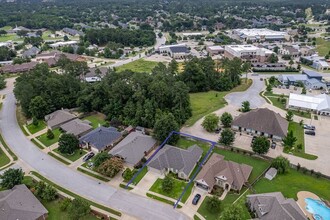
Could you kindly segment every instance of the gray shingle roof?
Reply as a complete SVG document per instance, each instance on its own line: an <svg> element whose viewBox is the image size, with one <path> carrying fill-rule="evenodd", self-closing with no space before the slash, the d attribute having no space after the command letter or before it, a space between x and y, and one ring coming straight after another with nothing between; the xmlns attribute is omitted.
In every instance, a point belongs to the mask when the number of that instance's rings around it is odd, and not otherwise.
<svg viewBox="0 0 330 220"><path fill-rule="evenodd" d="M77 117L66 110L58 110L50 114L45 116L45 121L46 121L48 126L52 128L60 125L67 122L72 120L76 118Z"/></svg>
<svg viewBox="0 0 330 220"><path fill-rule="evenodd" d="M174 47L170 47L171 52L174 53L189 53L189 51L187 47L185 46L172 46Z"/></svg>
<svg viewBox="0 0 330 220"><path fill-rule="evenodd" d="M187 149L183 149L179 148L169 145L165 145L156 155L149 163L148 166L158 170L162 170L166 168L172 168L175 170L181 171L187 175L189 175L194 168L196 164L204 151L201 148L196 145L192 146Z"/></svg>
<svg viewBox="0 0 330 220"><path fill-rule="evenodd" d="M0 219L9 220L28 220L37 219L45 214L49 213L46 209L25 185L17 185L11 189L0 192Z"/></svg>
<svg viewBox="0 0 330 220"><path fill-rule="evenodd" d="M110 127L109 128L101 126L97 128L83 136L79 139L81 143L88 143L99 150L103 150L108 146L114 143L122 136L120 132L118 132L116 128Z"/></svg>
<svg viewBox="0 0 330 220"><path fill-rule="evenodd" d="M232 125L245 128L267 133L273 135L280 137L282 137L286 136L288 127L288 123L286 119L285 119L277 113L265 108L259 108L246 113L244 113L240 115L233 120Z"/></svg>
<svg viewBox="0 0 330 220"><path fill-rule="evenodd" d="M29 57L35 56L40 52L40 51L41 50L36 47L31 47L31 48L23 52L22 57L27 58L31 58Z"/></svg>
<svg viewBox="0 0 330 220"><path fill-rule="evenodd" d="M293 199L285 199L281 192L275 192L274 193L256 194L246 196L249 203L249 208L255 211L259 219L264 220L303 220L307 219L303 212L297 204Z"/></svg>
<svg viewBox="0 0 330 220"><path fill-rule="evenodd" d="M79 119L74 119L60 126L61 129L67 133L72 134L76 136L80 136L80 135L85 133L91 130L92 130L92 126L88 124L88 122L83 121Z"/></svg>
<svg viewBox="0 0 330 220"><path fill-rule="evenodd" d="M135 165L145 156L145 152L147 152L156 144L156 140L151 137L138 132L132 132L113 148L109 153L110 154L115 156L117 155L125 159L125 163L126 162L130 164Z"/></svg>
<svg viewBox="0 0 330 220"><path fill-rule="evenodd" d="M94 68L90 68L88 72L85 75L85 77L94 77L98 76L97 72L95 71L98 70L100 71L100 77L104 77L107 73L108 72L108 68L104 67L92 67Z"/></svg>

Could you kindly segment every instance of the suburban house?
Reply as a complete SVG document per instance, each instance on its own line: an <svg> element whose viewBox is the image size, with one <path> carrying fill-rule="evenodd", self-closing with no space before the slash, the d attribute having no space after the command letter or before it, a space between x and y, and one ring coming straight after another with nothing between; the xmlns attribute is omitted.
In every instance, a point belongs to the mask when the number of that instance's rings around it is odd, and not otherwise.
<svg viewBox="0 0 330 220"><path fill-rule="evenodd" d="M244 164L239 164L235 162L229 161L224 160L224 156L214 153L213 153L207 162L203 167L195 179L195 186L204 190L210 193L215 185L221 187L227 191L234 190L239 192L243 186L248 180L253 168L251 166Z"/></svg>
<svg viewBox="0 0 330 220"><path fill-rule="evenodd" d="M15 64L8 64L1 67L0 68L0 73L20 73L27 72L35 68L38 63L39 62L27 62L29 63Z"/></svg>
<svg viewBox="0 0 330 220"><path fill-rule="evenodd" d="M225 45L224 57L231 59L236 58L234 57L239 58L243 61L248 61L252 63L261 62L266 62L267 60L274 52L265 48L260 48L253 45Z"/></svg>
<svg viewBox="0 0 330 220"><path fill-rule="evenodd" d="M203 152L203 151L199 146L195 145L191 146L187 149L183 149L179 148L169 145L165 145L152 159L148 164L148 169L165 175L170 172L176 173L180 179L189 180L189 177L195 166L201 157Z"/></svg>
<svg viewBox="0 0 330 220"><path fill-rule="evenodd" d="M189 50L185 44L178 44L174 45L164 45L159 47L159 53L162 54L167 54L171 57L175 59L185 59L189 54L190 56L190 52Z"/></svg>
<svg viewBox="0 0 330 220"><path fill-rule="evenodd" d="M90 68L88 72L83 76L85 81L90 83L95 82L101 81L102 78L107 74L108 70L108 68L102 67L93 67L95 68Z"/></svg>
<svg viewBox="0 0 330 220"><path fill-rule="evenodd" d="M324 115L329 116L330 114L330 96L326 94L314 95L306 95L290 93L288 104L288 108L290 109L307 111L311 111L319 115Z"/></svg>
<svg viewBox="0 0 330 220"><path fill-rule="evenodd" d="M72 36L82 36L85 34L81 31L75 30L76 29L67 28L63 28L62 32L63 30L63 32Z"/></svg>
<svg viewBox="0 0 330 220"><path fill-rule="evenodd" d="M322 80L322 76L318 73L314 71L305 70L304 69L303 74L282 74L278 76L278 80L283 84L288 86L293 85L297 85L298 82L302 82L308 90L309 89L324 89L328 86Z"/></svg>
<svg viewBox="0 0 330 220"><path fill-rule="evenodd" d="M86 134L79 139L81 147L86 148L88 148L95 152L100 152L105 150L108 148L112 148L115 144L119 142L122 136L123 135L119 132L118 132L116 128L110 127L105 127L101 126L97 128Z"/></svg>
<svg viewBox="0 0 330 220"><path fill-rule="evenodd" d="M66 123L61 125L60 127L61 131L62 129L65 133L72 134L78 138L86 134L92 130L93 130L93 127L91 126L89 121L83 121L79 119L76 119L69 121Z"/></svg>
<svg viewBox="0 0 330 220"><path fill-rule="evenodd" d="M224 52L224 48L221 46L213 45L215 46L208 46L206 49L206 50L211 56L216 55L223 54Z"/></svg>
<svg viewBox="0 0 330 220"><path fill-rule="evenodd" d="M49 129L53 129L51 130L58 128L62 125L68 122L77 118L78 117L71 113L67 110L61 109L63 110L58 110L52 113L45 116L45 120Z"/></svg>
<svg viewBox="0 0 330 220"><path fill-rule="evenodd" d="M243 113L235 118L232 123L232 129L241 132L245 132L252 135L264 136L272 139L277 141L281 141L286 135L288 130L288 121L279 114L272 111L266 108L258 108L246 113Z"/></svg>
<svg viewBox="0 0 330 220"><path fill-rule="evenodd" d="M156 147L156 143L157 141L153 138L151 136L145 135L139 132L132 132L127 136L112 149L110 150L109 154L121 158L129 165L134 167L134 166L138 165L141 160L146 156Z"/></svg>
<svg viewBox="0 0 330 220"><path fill-rule="evenodd" d="M254 219L267 220L306 220L307 218L303 212L294 199L285 199L281 192L272 192L274 193L257 194L247 195L247 203L248 207L255 215Z"/></svg>
<svg viewBox="0 0 330 220"><path fill-rule="evenodd" d="M8 190L0 191L0 218L6 220L21 220L25 219L34 220L42 220L47 219L48 213L47 209L45 208L33 194L24 184L20 184L22 185L17 185L12 188Z"/></svg>
<svg viewBox="0 0 330 220"><path fill-rule="evenodd" d="M73 61L86 61L86 58L82 56L76 54L64 53L60 51L55 50L53 51L36 55L36 61L40 62L44 62L46 63L51 67L56 65L58 60L63 56L64 56L70 60Z"/></svg>
<svg viewBox="0 0 330 220"><path fill-rule="evenodd" d="M31 48L23 52L22 55L23 58L31 58L36 56L40 51L41 50L36 47L31 47Z"/></svg>

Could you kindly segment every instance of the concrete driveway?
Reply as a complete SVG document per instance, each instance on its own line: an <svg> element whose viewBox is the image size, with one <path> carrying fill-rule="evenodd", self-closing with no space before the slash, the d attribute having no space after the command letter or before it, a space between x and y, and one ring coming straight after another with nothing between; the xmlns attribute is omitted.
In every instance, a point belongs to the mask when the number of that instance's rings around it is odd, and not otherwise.
<svg viewBox="0 0 330 220"><path fill-rule="evenodd" d="M55 183L73 192L98 203L114 208L124 213L140 219L161 219L165 220L170 219L188 219L188 217L169 206L129 192L111 187L105 184L99 184L99 182L80 173L71 169L58 161L49 156L34 146L22 132L17 124L15 112L16 112L15 99L13 93L8 93L4 102L2 110L0 114L0 128L3 136L6 142L19 158L38 172Z"/></svg>

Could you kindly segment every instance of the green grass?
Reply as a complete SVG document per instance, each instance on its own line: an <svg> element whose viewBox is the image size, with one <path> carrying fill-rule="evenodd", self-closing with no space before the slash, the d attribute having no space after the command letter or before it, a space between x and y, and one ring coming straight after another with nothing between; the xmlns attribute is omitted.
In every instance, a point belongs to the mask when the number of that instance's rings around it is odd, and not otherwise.
<svg viewBox="0 0 330 220"><path fill-rule="evenodd" d="M259 176L269 167L269 163L268 161L242 154L227 150L216 147L213 150L214 153L217 153L222 155L225 156L225 159L239 163L243 163L249 165L253 167L253 169L250 176L249 181L251 183ZM203 149L204 155L206 154L210 147L210 145L205 142L190 140L181 137L176 145L177 147L186 148L195 144L196 144Z"/></svg>
<svg viewBox="0 0 330 220"><path fill-rule="evenodd" d="M12 29L12 27L10 26L3 26L5 27L1 27L0 30L3 30L7 31Z"/></svg>
<svg viewBox="0 0 330 220"><path fill-rule="evenodd" d="M1 147L0 149L0 167L6 166L6 165L10 163L10 159L9 158L4 152Z"/></svg>
<svg viewBox="0 0 330 220"><path fill-rule="evenodd" d="M146 193L147 197L157 200L164 203L168 204L172 206L174 206L174 202L171 201L160 197L154 195L149 193ZM177 208L182 208L182 206L180 205L178 205Z"/></svg>
<svg viewBox="0 0 330 220"><path fill-rule="evenodd" d="M0 42L13 41L19 40L23 41L23 39L17 38L19 37L15 34L7 34L5 35L1 35L0 38Z"/></svg>
<svg viewBox="0 0 330 220"><path fill-rule="evenodd" d="M169 197L174 199L178 199L183 191L187 184L187 182L181 181L177 179L172 178L174 182L174 185L172 191L168 193L163 191L162 189L162 185L163 179L158 178L149 190L156 193ZM185 203L189 196L190 196L193 184L191 184L188 189L185 193L181 200L181 202Z"/></svg>
<svg viewBox="0 0 330 220"><path fill-rule="evenodd" d="M64 160L53 153L52 152L48 152L48 156L49 155L61 162L67 165L70 165L70 163L65 160Z"/></svg>
<svg viewBox="0 0 330 220"><path fill-rule="evenodd" d="M202 220L196 215L194 215L194 220Z"/></svg>
<svg viewBox="0 0 330 220"><path fill-rule="evenodd" d="M15 163L11 163L9 164L8 164L0 169L0 171L4 170L13 165Z"/></svg>
<svg viewBox="0 0 330 220"><path fill-rule="evenodd" d="M132 183L133 185L137 185L146 174L148 171L147 167L144 167L143 169L139 174L134 180Z"/></svg>
<svg viewBox="0 0 330 220"><path fill-rule="evenodd" d="M234 92L238 92L247 90L251 85L253 80L249 80L247 84L246 84L244 79L243 78L242 82L243 83L230 91L222 92L212 91L196 93L190 93L190 99L192 111L192 117L188 119L185 125L188 126L192 126L197 121L204 116L224 107L227 103L224 98L227 94Z"/></svg>
<svg viewBox="0 0 330 220"><path fill-rule="evenodd" d="M109 182L111 180L106 178L105 178L99 175L97 175L84 169L78 167L77 170L83 173L95 178L105 182Z"/></svg>
<svg viewBox="0 0 330 220"><path fill-rule="evenodd" d="M330 50L330 41L328 41L322 38L316 38L316 49L318 53L320 56L324 56L327 55Z"/></svg>
<svg viewBox="0 0 330 220"><path fill-rule="evenodd" d="M31 134L34 134L46 128L46 123L44 121L40 120L39 121L39 122L37 126L33 125L32 123L29 125L27 125L27 128Z"/></svg>
<svg viewBox="0 0 330 220"><path fill-rule="evenodd" d="M100 126L98 125L105 125L106 121L105 120L105 116L101 114L94 114L96 115L91 115L83 118L83 120L87 120L91 122L91 124L94 129L98 127Z"/></svg>
<svg viewBox="0 0 330 220"><path fill-rule="evenodd" d="M291 121L289 124L288 130L289 132L292 131L297 140L295 144L294 149L288 149L284 148L284 152L286 153L290 153L290 152L294 155L300 157L311 160L313 160L317 159L317 156L305 153L304 133L304 129L303 128L299 123ZM297 147L300 143L302 146L302 150L298 150Z"/></svg>
<svg viewBox="0 0 330 220"><path fill-rule="evenodd" d="M133 188L129 186L128 185L127 189L126 188L126 184L122 184L122 182L119 186L122 188L128 190L132 190Z"/></svg>
<svg viewBox="0 0 330 220"><path fill-rule="evenodd" d="M103 206L94 202L88 200L60 186L52 182L38 173L34 171L31 171L32 174L37 177L41 180L51 185L60 191L61 191L75 198L79 198L84 200L88 202L89 204L106 211L118 216L119 216L123 215L119 212L110 208Z"/></svg>
<svg viewBox="0 0 330 220"><path fill-rule="evenodd" d="M58 127L57 129L52 130L54 135L54 138L52 139L48 139L47 137L47 133L41 135L36 138L46 146L48 147L56 143L57 142L58 142L59 137L61 133L61 132Z"/></svg>
<svg viewBox="0 0 330 220"><path fill-rule="evenodd" d="M33 142L37 147L41 149L45 149L44 146L42 146L39 142L38 143L34 137L32 140L31 138L31 142Z"/></svg>
<svg viewBox="0 0 330 220"><path fill-rule="evenodd" d="M87 154L87 151L83 150L80 149L75 151L72 155L66 154L61 153L58 149L57 149L53 150L53 151L62 156L73 162L74 162L79 159L86 154Z"/></svg>
<svg viewBox="0 0 330 220"><path fill-rule="evenodd" d="M309 174L304 174L293 169L290 169L288 173L281 175L277 175L272 181L266 180L268 179L263 178L254 185L254 189L255 189L257 193L277 192L278 191L283 193L284 197L289 198L293 198L297 200L297 193L300 191L308 191L314 193L323 199L330 201L330 181L326 179L322 178L317 178Z"/></svg>
<svg viewBox="0 0 330 220"><path fill-rule="evenodd" d="M16 116L18 124L24 134L24 135L29 136L29 135L25 129L24 130L24 125L25 125L27 120L26 119L26 118L23 113L20 104L18 107L17 105L16 112Z"/></svg>
<svg viewBox="0 0 330 220"><path fill-rule="evenodd" d="M124 65L120 66L116 68L118 72L121 72L125 70L130 70L134 72L144 72L151 73L151 72L158 64L158 62L151 61L147 61L143 59L139 59L139 60L134 61Z"/></svg>
<svg viewBox="0 0 330 220"><path fill-rule="evenodd" d="M0 135L0 141L7 152L10 154L14 161L16 161L18 158L12 151L8 146L6 142L4 140L1 134Z"/></svg>

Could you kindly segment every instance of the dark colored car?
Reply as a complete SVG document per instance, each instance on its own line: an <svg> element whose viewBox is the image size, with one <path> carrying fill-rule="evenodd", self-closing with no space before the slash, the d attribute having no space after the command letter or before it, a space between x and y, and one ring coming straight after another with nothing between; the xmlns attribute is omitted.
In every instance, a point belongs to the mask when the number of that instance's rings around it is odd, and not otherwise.
<svg viewBox="0 0 330 220"><path fill-rule="evenodd" d="M217 128L215 131L216 134L219 134L221 132L221 128Z"/></svg>
<svg viewBox="0 0 330 220"><path fill-rule="evenodd" d="M307 130L306 132L305 130L305 134L315 136L315 131L311 130Z"/></svg>
<svg viewBox="0 0 330 220"><path fill-rule="evenodd" d="M311 130L315 130L315 126L304 124L304 127L303 125L304 129Z"/></svg>
<svg viewBox="0 0 330 220"><path fill-rule="evenodd" d="M88 154L83 157L83 161L85 162L92 158L95 154L92 152Z"/></svg>
<svg viewBox="0 0 330 220"><path fill-rule="evenodd" d="M276 142L272 142L271 144L271 148L274 149L276 148Z"/></svg>
<svg viewBox="0 0 330 220"><path fill-rule="evenodd" d="M201 197L201 195L200 194L196 194L193 199L192 202L193 205L197 205Z"/></svg>

